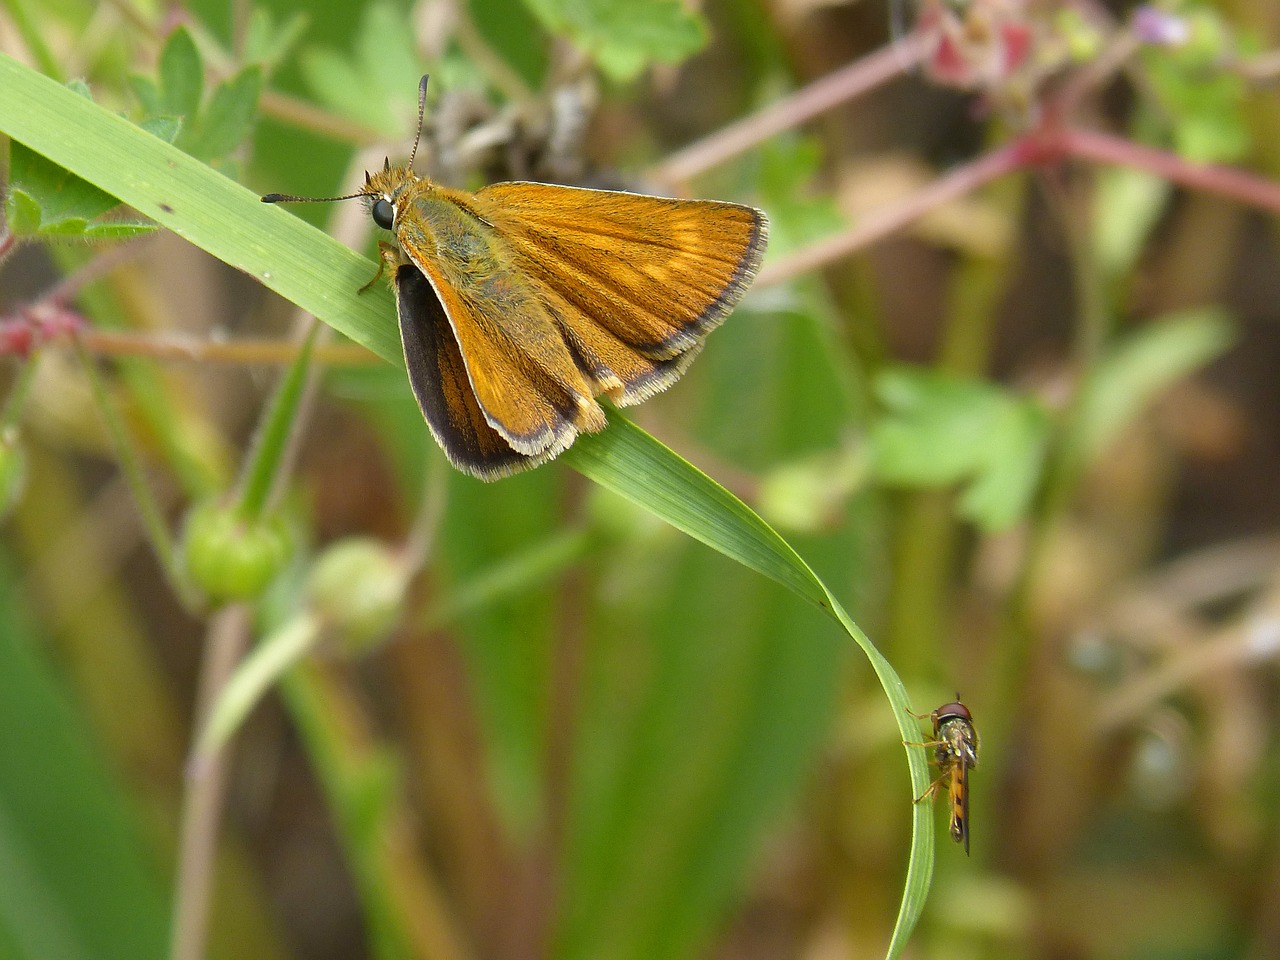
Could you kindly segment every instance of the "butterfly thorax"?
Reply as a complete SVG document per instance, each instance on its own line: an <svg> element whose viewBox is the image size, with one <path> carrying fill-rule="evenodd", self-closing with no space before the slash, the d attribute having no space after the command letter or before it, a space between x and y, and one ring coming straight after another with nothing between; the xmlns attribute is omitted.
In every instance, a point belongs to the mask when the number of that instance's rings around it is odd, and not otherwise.
<svg viewBox="0 0 1280 960"><path fill-rule="evenodd" d="M418 177L407 167L392 167L369 176L364 193L376 203L383 200L394 209L394 219L391 228L401 249L421 267L427 259L443 274L443 279L463 290L473 289L476 284L488 284L505 273L500 239L469 203L471 195L441 186L426 178Z"/></svg>

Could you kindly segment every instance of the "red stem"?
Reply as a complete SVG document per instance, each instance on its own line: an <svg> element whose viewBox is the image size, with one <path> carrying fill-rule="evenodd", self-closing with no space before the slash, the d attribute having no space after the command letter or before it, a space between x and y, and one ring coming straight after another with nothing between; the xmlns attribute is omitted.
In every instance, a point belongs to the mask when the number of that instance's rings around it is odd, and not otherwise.
<svg viewBox="0 0 1280 960"><path fill-rule="evenodd" d="M1078 128L1061 130L1056 141L1064 153L1075 157L1144 170L1185 187L1216 193L1280 215L1280 183L1237 168L1222 165L1194 163L1169 152L1145 146L1123 138L1096 131Z"/></svg>
<svg viewBox="0 0 1280 960"><path fill-rule="evenodd" d="M781 133L799 126L833 107L856 97L914 68L924 55L925 39L913 34L820 78L794 93L674 153L649 172L649 177L661 183L679 184Z"/></svg>
<svg viewBox="0 0 1280 960"><path fill-rule="evenodd" d="M756 280L758 287L781 283L849 256L906 227L939 206L974 191L994 179L1024 168L1051 165L1070 157L1147 171L1182 186L1212 192L1280 215L1280 183L1237 168L1214 164L1197 164L1173 154L1098 131L1058 126L1054 111L1046 111L1046 120L1038 129L944 175L900 203L872 211L847 230L767 265Z"/></svg>
<svg viewBox="0 0 1280 960"><path fill-rule="evenodd" d="M970 193L989 182L1034 163L1041 153L1038 142L1025 138L1010 143L944 175L899 203L874 210L848 229L766 266L759 275L755 285L764 286L780 283L848 256L907 226L941 205Z"/></svg>

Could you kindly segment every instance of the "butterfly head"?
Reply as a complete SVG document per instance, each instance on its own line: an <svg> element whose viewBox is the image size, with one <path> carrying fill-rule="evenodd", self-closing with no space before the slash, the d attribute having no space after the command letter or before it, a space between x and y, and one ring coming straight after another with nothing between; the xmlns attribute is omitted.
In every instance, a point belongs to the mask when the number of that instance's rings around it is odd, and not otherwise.
<svg viewBox="0 0 1280 960"><path fill-rule="evenodd" d="M370 214L377 227L387 230L393 230L401 196L406 189L420 180L408 165L392 167L388 160L384 164L383 169L373 174L366 172L364 186L358 195L367 198Z"/></svg>

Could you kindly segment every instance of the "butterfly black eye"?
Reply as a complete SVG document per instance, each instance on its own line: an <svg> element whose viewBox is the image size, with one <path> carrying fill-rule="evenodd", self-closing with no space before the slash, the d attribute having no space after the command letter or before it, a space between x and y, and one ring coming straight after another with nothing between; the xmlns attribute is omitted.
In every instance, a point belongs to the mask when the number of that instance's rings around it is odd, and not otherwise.
<svg viewBox="0 0 1280 960"><path fill-rule="evenodd" d="M371 208L372 219L378 227L389 230L393 227L395 211L393 205L383 197L374 202Z"/></svg>

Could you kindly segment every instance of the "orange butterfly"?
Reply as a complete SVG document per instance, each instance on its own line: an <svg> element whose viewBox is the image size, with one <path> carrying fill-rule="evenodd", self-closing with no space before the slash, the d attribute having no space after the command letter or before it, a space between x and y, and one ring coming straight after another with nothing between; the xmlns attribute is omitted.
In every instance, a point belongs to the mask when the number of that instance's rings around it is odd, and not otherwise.
<svg viewBox="0 0 1280 960"><path fill-rule="evenodd" d="M545 462L567 449L579 434L600 431L608 422L596 397L602 394L621 405L638 403L675 382L699 351L708 332L720 324L753 280L767 245L767 218L760 210L732 203L674 199L529 182L497 183L473 193L445 187L412 173L413 154L408 165L368 174L360 192L337 198L307 198L269 193L263 202L368 198L374 224L395 234L396 243L379 243L382 261L396 294L402 342L410 382L429 428L457 469L489 481ZM419 135L427 79L420 84Z"/></svg>

